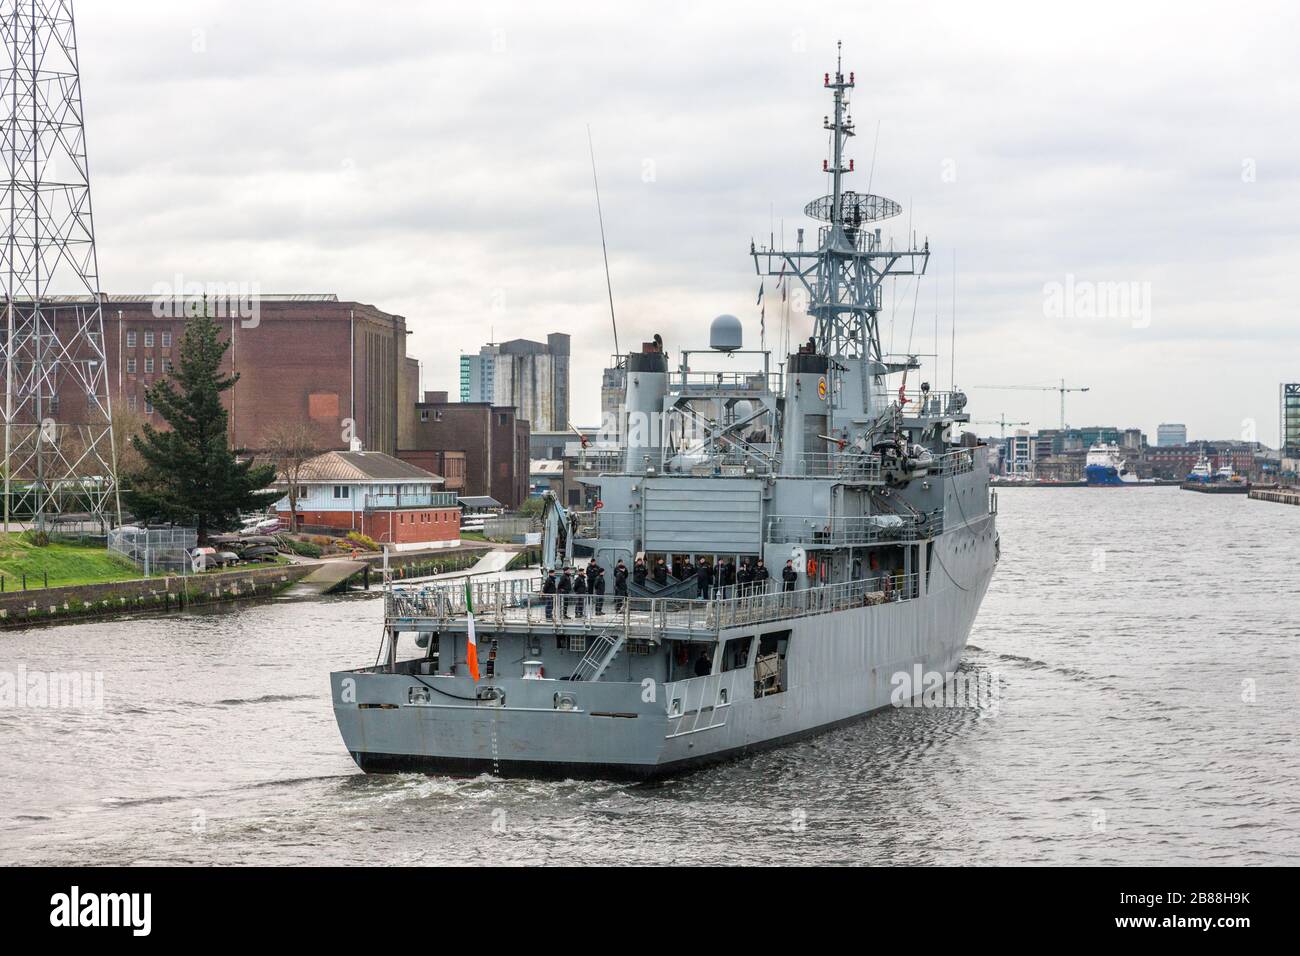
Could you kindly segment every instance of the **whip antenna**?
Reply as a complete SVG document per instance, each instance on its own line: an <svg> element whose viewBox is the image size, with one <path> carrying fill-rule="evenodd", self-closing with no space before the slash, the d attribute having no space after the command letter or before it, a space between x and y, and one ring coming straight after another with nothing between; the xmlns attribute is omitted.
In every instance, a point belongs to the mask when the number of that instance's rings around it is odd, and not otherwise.
<svg viewBox="0 0 1300 956"><path fill-rule="evenodd" d="M589 123L587 128L593 175L593 182L597 205L605 272L616 355L622 355L619 347L616 322L612 294L612 286L608 261L607 247L603 222L603 215L600 199L595 157Z"/></svg>

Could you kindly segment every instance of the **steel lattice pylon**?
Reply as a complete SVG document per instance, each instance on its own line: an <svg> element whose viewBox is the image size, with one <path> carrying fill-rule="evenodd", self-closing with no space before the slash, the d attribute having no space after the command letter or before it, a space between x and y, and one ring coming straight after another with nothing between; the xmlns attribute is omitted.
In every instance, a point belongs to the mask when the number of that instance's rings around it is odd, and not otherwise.
<svg viewBox="0 0 1300 956"><path fill-rule="evenodd" d="M105 529L120 518L113 433L72 0L0 0L0 26L6 58L0 83L0 150L3 154L4 194L0 198L0 271L4 312L0 319L0 359L4 381L4 528L16 521L44 528L50 521L79 515Z"/></svg>

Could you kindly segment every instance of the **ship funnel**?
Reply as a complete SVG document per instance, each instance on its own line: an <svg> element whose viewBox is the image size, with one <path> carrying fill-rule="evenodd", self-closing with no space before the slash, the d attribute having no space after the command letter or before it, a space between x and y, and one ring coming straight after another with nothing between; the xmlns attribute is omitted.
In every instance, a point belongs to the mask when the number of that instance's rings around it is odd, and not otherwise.
<svg viewBox="0 0 1300 956"><path fill-rule="evenodd" d="M743 347L743 332L741 322L735 315L723 314L714 319L710 327L710 347L715 350L725 352L737 351Z"/></svg>
<svg viewBox="0 0 1300 956"><path fill-rule="evenodd" d="M656 335L655 341L643 344L641 352L630 353L627 357L625 403L626 424L625 431L625 470L629 473L648 473L659 466L662 456L662 423L665 397L667 393L667 358L662 349L662 340Z"/></svg>

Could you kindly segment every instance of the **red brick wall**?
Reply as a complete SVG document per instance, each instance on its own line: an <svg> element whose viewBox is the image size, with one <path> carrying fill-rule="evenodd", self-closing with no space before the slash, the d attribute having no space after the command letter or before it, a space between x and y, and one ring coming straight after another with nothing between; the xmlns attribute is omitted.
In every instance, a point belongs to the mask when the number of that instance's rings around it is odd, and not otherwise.
<svg viewBox="0 0 1300 956"><path fill-rule="evenodd" d="M369 449L394 454L400 432L411 432L419 366L406 357L406 319L357 302L262 302L256 326L244 327L239 319L217 318L225 339L233 341L224 365L239 372L241 380L223 397L230 414L233 446L261 450L268 432L280 425L304 423L313 426L322 449L345 449L344 419L354 419L353 433ZM151 300L126 302L108 302L103 306L104 340L112 402L125 408L134 396L137 414L144 414L144 389L163 376L163 359L177 362L186 318L155 317ZM76 422L86 400L72 388L63 390L60 419ZM161 340L163 330L172 333L172 347L163 350ZM126 332L137 332L135 349L126 348ZM144 332L154 332L154 347L144 346ZM156 413L147 419L157 427L166 427ZM146 359L153 359L153 372L145 372ZM125 370L131 358L135 359L135 373ZM69 309L66 322L75 316Z"/></svg>
<svg viewBox="0 0 1300 956"><path fill-rule="evenodd" d="M513 408L491 406L486 403L422 403L415 408L417 419L413 428L415 439L411 447L398 450L397 457L428 468L419 456L433 450L460 451L464 454L464 490L460 493L467 496L490 495L508 508L518 508L527 496L530 428L528 421L518 419ZM423 421L419 420L420 413L427 413Z"/></svg>
<svg viewBox="0 0 1300 956"><path fill-rule="evenodd" d="M376 511L368 514L364 512L316 511L299 510L298 514L299 526L302 530L345 535L349 530L357 530L381 543L441 542L458 540L460 536L460 510L456 508L429 508ZM287 527L291 515L287 510L277 512L283 524Z"/></svg>
<svg viewBox="0 0 1300 956"><path fill-rule="evenodd" d="M464 451L446 450L415 450L401 449L398 453L397 457L443 478L442 490L464 495L466 486L466 455Z"/></svg>

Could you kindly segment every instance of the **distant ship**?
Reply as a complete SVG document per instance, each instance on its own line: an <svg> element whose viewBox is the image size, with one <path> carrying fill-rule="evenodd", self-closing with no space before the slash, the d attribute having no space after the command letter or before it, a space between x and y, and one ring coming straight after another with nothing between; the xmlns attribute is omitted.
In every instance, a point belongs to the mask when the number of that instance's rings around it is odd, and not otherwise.
<svg viewBox="0 0 1300 956"><path fill-rule="evenodd" d="M1215 470L1208 456L1202 454L1195 465L1185 478L1187 482L1208 484L1213 483L1229 483L1240 484L1245 483L1245 479L1236 473L1231 464L1225 464Z"/></svg>
<svg viewBox="0 0 1300 956"><path fill-rule="evenodd" d="M1208 483L1215 480L1215 473L1208 457L1202 454L1187 476L1187 481Z"/></svg>
<svg viewBox="0 0 1300 956"><path fill-rule="evenodd" d="M1089 449L1086 459L1085 476L1088 486L1112 486L1142 483L1135 473L1129 470L1126 462L1121 455L1118 446L1113 443L1098 442Z"/></svg>

